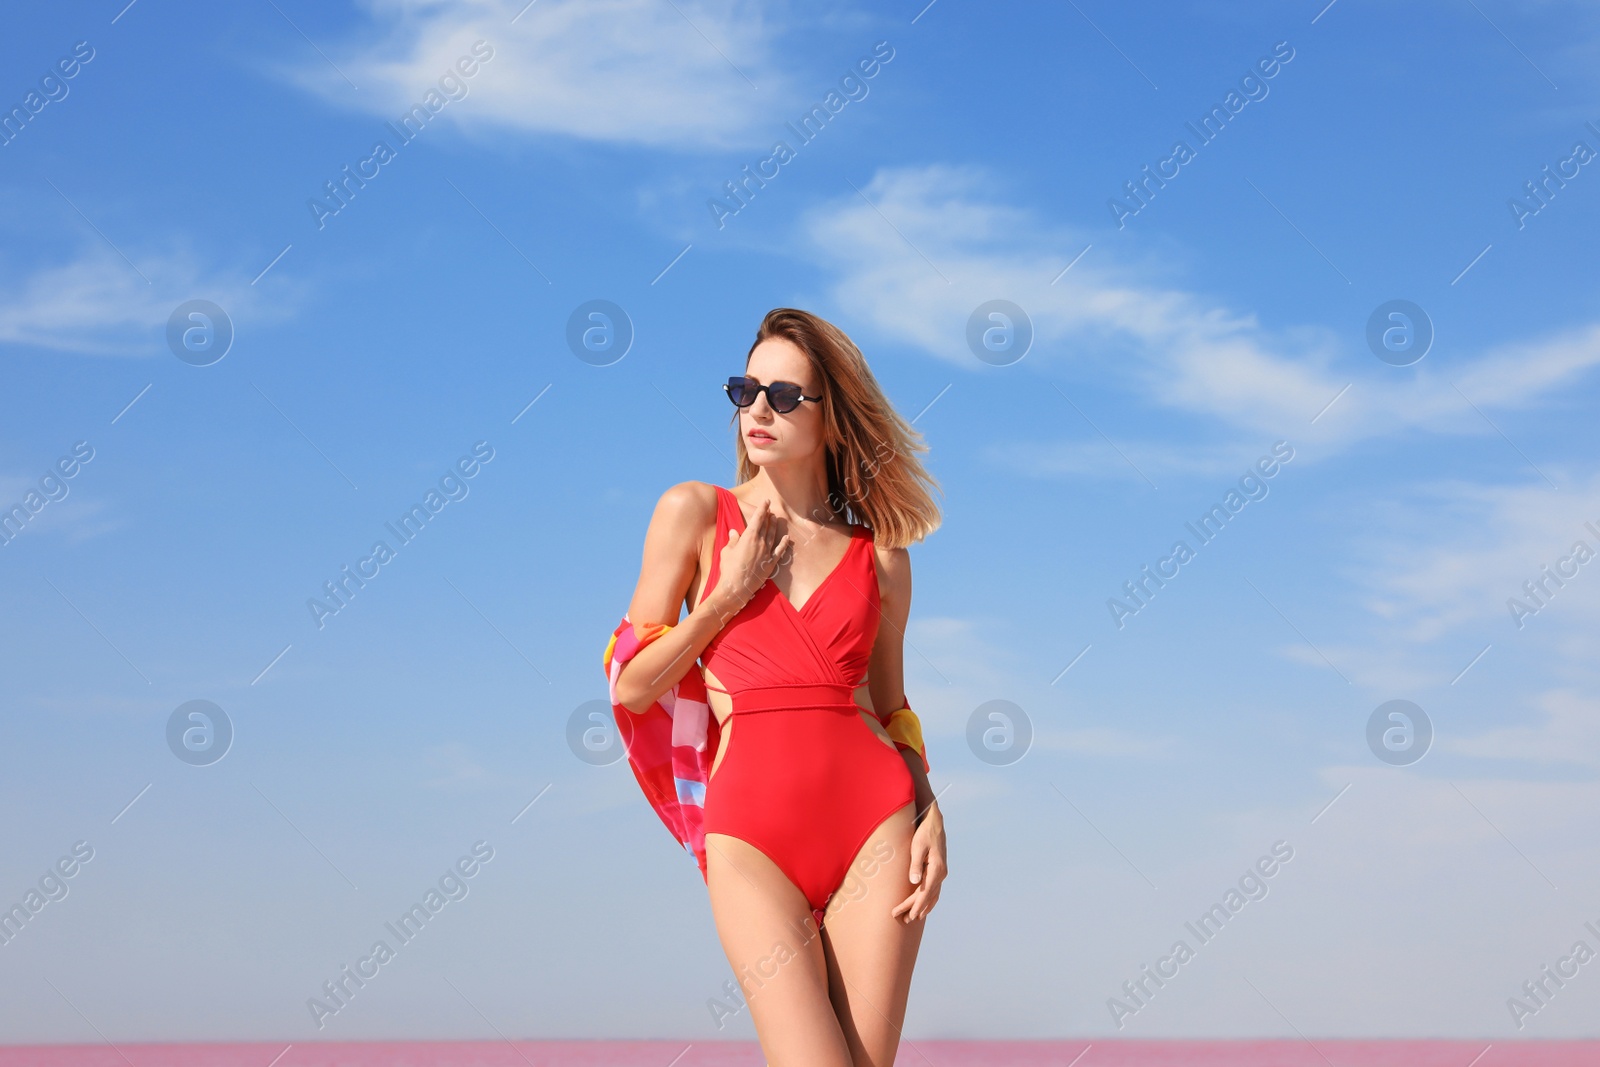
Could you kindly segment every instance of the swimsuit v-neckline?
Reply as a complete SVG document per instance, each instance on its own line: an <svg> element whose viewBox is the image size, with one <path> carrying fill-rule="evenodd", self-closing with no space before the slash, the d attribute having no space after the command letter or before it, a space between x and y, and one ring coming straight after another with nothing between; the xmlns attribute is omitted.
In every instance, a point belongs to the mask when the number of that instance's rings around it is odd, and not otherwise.
<svg viewBox="0 0 1600 1067"><path fill-rule="evenodd" d="M799 607L795 606L788 596L779 588L771 576L766 581L773 585L775 594L798 616L804 617L805 609L812 605L824 591L835 576L844 568L856 546L856 542L861 540L860 531L864 528L859 524L849 524L849 542L842 557L829 571L813 592ZM737 497L725 487L717 486L718 492L727 494L739 521L739 531L742 535L747 529L748 525Z"/></svg>

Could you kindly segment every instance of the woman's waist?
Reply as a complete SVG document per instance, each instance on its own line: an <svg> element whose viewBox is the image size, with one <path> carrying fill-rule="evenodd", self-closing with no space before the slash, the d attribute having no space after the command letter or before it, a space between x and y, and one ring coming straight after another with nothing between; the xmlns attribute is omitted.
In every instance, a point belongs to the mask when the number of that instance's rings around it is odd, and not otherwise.
<svg viewBox="0 0 1600 1067"><path fill-rule="evenodd" d="M828 681L778 683L747 686L737 686L721 691L730 697L733 715L773 712L812 710L853 714L864 710L854 700L854 687L848 684Z"/></svg>

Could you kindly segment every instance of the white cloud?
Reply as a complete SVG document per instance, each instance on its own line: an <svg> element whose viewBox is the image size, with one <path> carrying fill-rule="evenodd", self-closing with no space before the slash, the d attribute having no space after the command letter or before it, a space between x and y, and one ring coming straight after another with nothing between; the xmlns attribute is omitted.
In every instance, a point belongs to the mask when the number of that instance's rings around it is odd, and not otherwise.
<svg viewBox="0 0 1600 1067"><path fill-rule="evenodd" d="M195 298L212 300L227 311L238 330L242 324L285 317L294 301L297 286L281 277L273 280L273 299L269 304L244 273L204 268L193 254L183 249L160 254L132 254L138 272L116 252L103 246L89 245L74 258L0 283L0 344L12 344L87 355L122 357L172 356L165 339L166 322L178 304Z"/></svg>
<svg viewBox="0 0 1600 1067"><path fill-rule="evenodd" d="M53 533L59 534L75 544L115 531L123 526L125 520L112 516L106 501L85 498L82 489L74 489L72 481L64 481L69 497L48 503L41 511L33 514L21 531L12 536L29 540ZM37 475L32 479L0 474L0 508L9 509L20 504L30 492L42 495Z"/></svg>
<svg viewBox="0 0 1600 1067"><path fill-rule="evenodd" d="M1322 671L1330 670L1325 655L1352 684L1372 694L1473 691L1485 673L1530 679L1591 677L1594 660L1593 632L1600 619L1600 536L1586 527L1587 520L1600 529L1600 473L1581 479L1564 475L1559 493L1540 481L1514 485L1488 485L1452 480L1406 485L1403 497L1368 499L1350 519L1351 536L1334 565L1338 602L1351 602L1359 612L1341 626L1284 605L1316 646L1290 639L1275 650L1280 657ZM1552 724L1538 744L1519 733L1506 735L1503 755L1532 760L1534 748L1553 754L1579 739L1571 723ZM1507 715L1537 719L1539 705L1552 715L1558 697L1525 684ZM1537 610L1518 619L1507 605L1512 599ZM1460 749L1464 753L1493 756L1494 744ZM1580 540L1589 548L1589 561L1580 564L1573 549ZM1569 754L1564 761L1590 764L1594 757ZM1525 589L1531 583L1539 601Z"/></svg>
<svg viewBox="0 0 1600 1067"><path fill-rule="evenodd" d="M1600 557L1581 565L1574 559L1565 566L1576 574L1550 579L1543 568L1554 568L1582 539L1593 553L1600 554L1600 539L1585 527L1586 519L1600 527L1600 475L1591 475L1585 483L1566 478L1563 492L1553 491L1541 481L1519 486L1487 486L1456 482L1412 489L1413 501L1390 507L1387 534L1349 576L1370 590L1366 605L1411 641L1426 641L1463 626L1481 626L1488 620L1505 640L1528 632L1549 638L1574 620L1593 622L1600 599ZM1507 605L1512 598L1538 610L1517 620ZM1524 587L1535 582L1536 601Z"/></svg>
<svg viewBox="0 0 1600 1067"><path fill-rule="evenodd" d="M149 334L145 348L158 341L149 328L160 321L160 302L152 288L115 255L108 253L41 270L25 280L20 288L6 287L10 297L0 304L0 341L24 345L107 354L137 355L138 346L129 343L136 334Z"/></svg>
<svg viewBox="0 0 1600 1067"><path fill-rule="evenodd" d="M1464 755L1496 759L1513 759L1552 763L1564 763L1600 769L1600 702L1568 690L1556 690L1541 694L1536 701L1546 714L1544 720L1536 725L1505 727L1455 741L1446 740L1440 743L1447 750Z"/></svg>
<svg viewBox="0 0 1600 1067"><path fill-rule="evenodd" d="M1270 331L1252 315L1222 307L1204 295L1151 283L1138 277L1142 267L1097 244L1063 276L1060 271L1090 242L1085 234L1050 225L1026 211L997 202L986 190L994 178L980 168L933 166L879 170L860 196L851 193L810 213L802 229L815 259L836 272L830 295L852 320L966 370L981 368L965 343L966 320L977 304L999 297L1025 308L1037 332L1028 362L1064 361L1161 408L1198 415L1256 443L1264 436L1291 435L1321 457L1360 440L1383 437L1411 428L1454 433L1493 434L1474 409L1524 408L1579 379L1600 361L1600 326L1588 326L1492 349L1446 376L1426 363L1401 381L1353 340L1316 326ZM1160 465L1174 456L1169 446L1121 442ZM1310 421L1348 386L1352 387L1314 424Z"/></svg>
<svg viewBox="0 0 1600 1067"><path fill-rule="evenodd" d="M562 135L586 140L669 148L725 148L747 142L782 114L788 79L776 64L770 30L761 6L736 0L665 3L652 0L524 0L369 0L367 7L375 29L342 49L328 46L333 65L360 88L355 89L320 59L283 72L289 79L342 105L394 119L417 102L479 40L487 41L494 54L466 83L469 94L438 113L468 128Z"/></svg>

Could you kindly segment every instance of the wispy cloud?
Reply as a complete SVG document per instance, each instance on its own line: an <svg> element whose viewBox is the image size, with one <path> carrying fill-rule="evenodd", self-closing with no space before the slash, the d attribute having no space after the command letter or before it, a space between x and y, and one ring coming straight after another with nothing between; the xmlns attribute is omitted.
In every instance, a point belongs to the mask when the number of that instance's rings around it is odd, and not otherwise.
<svg viewBox="0 0 1600 1067"><path fill-rule="evenodd" d="M260 289L252 289L248 272L204 266L196 255L184 249L136 256L147 283L114 251L89 244L73 258L8 279L0 287L0 343L86 355L120 357L172 356L164 336L168 319L179 304L195 298L209 299L225 309L238 327L243 323L282 319L293 313L298 286L281 276L273 281L273 298L269 303Z"/></svg>
<svg viewBox="0 0 1600 1067"><path fill-rule="evenodd" d="M1253 314L1228 308L1212 296L1147 281L1171 272L1098 246L1063 275L1061 270L1089 244L1091 235L1055 225L992 197L995 177L979 167L930 166L880 169L859 194L850 190L810 213L802 228L812 258L832 272L831 297L852 321L965 370L983 368L965 345L966 319L978 304L997 297L1013 301L1028 311L1037 335L1027 362L1063 365L1126 394L1132 407L1188 413L1210 422L1221 434L1257 444L1263 436L1291 433L1320 457L1357 443L1414 429L1463 434L1492 434L1472 405L1488 410L1531 407L1579 381L1600 363L1600 325L1586 325L1492 348L1471 360L1458 361L1449 376L1426 364L1402 382L1353 339L1318 325L1269 330ZM1179 464L1168 445L1134 443L1153 460ZM1064 457L1068 469L1083 464L1069 452ZM1184 426L1184 440L1194 441L1194 427ZM1351 391L1324 413L1348 385Z"/></svg>
<svg viewBox="0 0 1600 1067"><path fill-rule="evenodd" d="M1458 754L1493 759L1506 759L1575 765L1600 771L1600 702L1569 690L1552 690L1539 695L1535 700L1544 717L1536 723L1503 727L1459 739L1442 739L1441 744L1444 749Z"/></svg>
<svg viewBox="0 0 1600 1067"><path fill-rule="evenodd" d="M31 541L39 537L59 535L74 545L117 530L125 526L125 519L112 514L107 501L85 496L84 490L71 488L72 482L65 482L69 489L70 506L54 503L40 511L29 520L21 535ZM31 478L0 472L0 508L9 508L17 504L30 492L39 493L38 473Z"/></svg>
<svg viewBox="0 0 1600 1067"><path fill-rule="evenodd" d="M1575 571L1558 586L1545 578L1543 569L1569 554L1579 538L1600 553L1600 540L1583 526L1587 520L1600 525L1600 475L1591 475L1586 482L1566 479L1566 491L1557 494L1541 483L1495 487L1457 481L1411 488L1410 499L1385 506L1384 531L1359 548L1348 577L1367 592L1366 607L1408 641L1422 642L1470 624L1512 640L1521 632L1556 634L1574 617L1592 621L1600 604L1600 560L1566 566ZM1523 588L1529 582L1546 581L1542 608L1520 628L1507 603L1512 597L1538 608Z"/></svg>
<svg viewBox="0 0 1600 1067"><path fill-rule="evenodd" d="M469 81L467 102L443 112L467 129L562 135L583 140L682 149L723 148L743 144L766 125L787 94L788 77L777 64L767 17L759 5L721 0L540 0L530 5L527 0L371 0L366 6L373 27L356 42L325 45L334 66L319 59L281 72L285 77L339 105L391 118L406 110L481 38L494 47L494 58ZM355 91L339 71L360 87Z"/></svg>

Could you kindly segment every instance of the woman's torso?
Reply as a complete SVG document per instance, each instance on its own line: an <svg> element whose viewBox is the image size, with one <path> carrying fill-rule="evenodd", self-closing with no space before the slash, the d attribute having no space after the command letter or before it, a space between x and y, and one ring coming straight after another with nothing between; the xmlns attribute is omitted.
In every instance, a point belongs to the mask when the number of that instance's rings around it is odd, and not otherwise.
<svg viewBox="0 0 1600 1067"><path fill-rule="evenodd" d="M868 663L878 627L880 598L877 563L872 531L864 525L852 525L841 549L836 532L829 537L827 546L812 546L812 552L837 560L797 609L771 578L724 625L702 652L701 661L711 709L725 727L733 707L730 694L747 687L823 681L850 684L871 725L878 726L865 683ZM714 528L702 547L696 579L691 583L690 606L703 601L720 578L720 555L731 529L747 530L747 522L737 497L725 487L714 486L717 499Z"/></svg>

